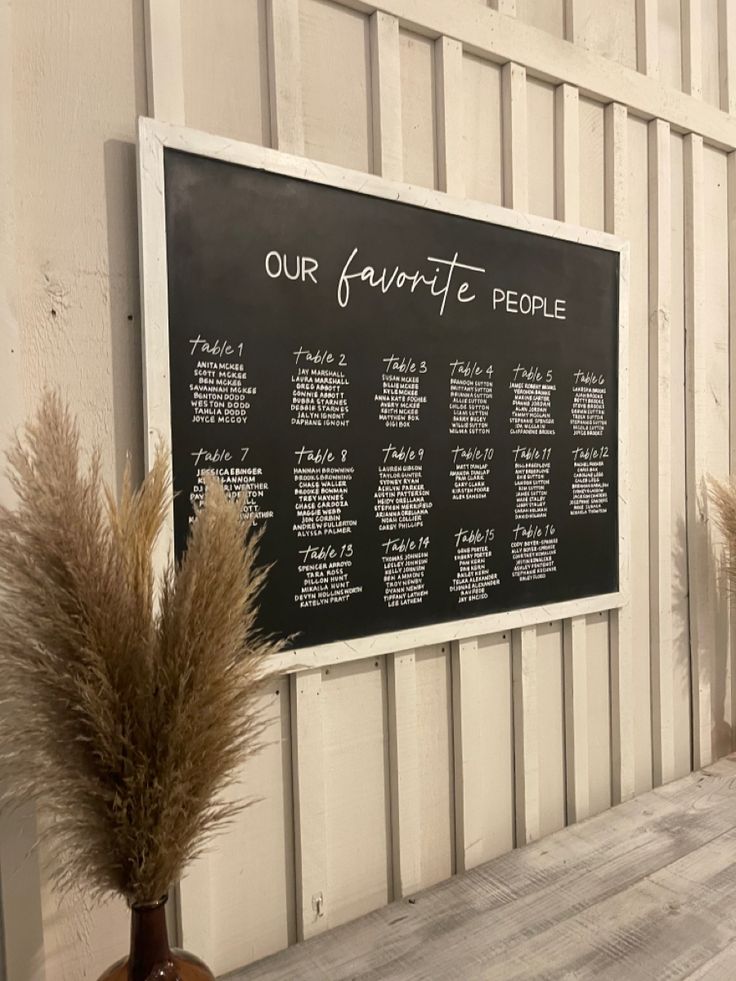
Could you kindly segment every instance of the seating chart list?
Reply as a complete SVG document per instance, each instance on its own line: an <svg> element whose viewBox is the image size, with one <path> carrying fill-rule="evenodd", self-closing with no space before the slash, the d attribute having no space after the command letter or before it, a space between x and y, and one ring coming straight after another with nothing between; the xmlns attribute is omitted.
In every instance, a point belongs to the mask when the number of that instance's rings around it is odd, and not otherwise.
<svg viewBox="0 0 736 981"><path fill-rule="evenodd" d="M272 565L259 612L262 628L293 636L295 646L304 647L610 592L618 589L618 253L174 151L165 151L170 385L176 548L181 554L194 505L202 499L205 473L212 470L232 493L247 490L247 511L263 529L261 558Z"/></svg>

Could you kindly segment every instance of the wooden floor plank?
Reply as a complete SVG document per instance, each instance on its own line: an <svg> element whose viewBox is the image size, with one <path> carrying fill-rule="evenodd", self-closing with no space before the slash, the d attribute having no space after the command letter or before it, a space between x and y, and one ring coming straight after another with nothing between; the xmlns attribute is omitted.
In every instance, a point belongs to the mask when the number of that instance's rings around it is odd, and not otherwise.
<svg viewBox="0 0 736 981"><path fill-rule="evenodd" d="M596 903L577 914L520 944L492 952L488 958L498 978L604 978L643 981L654 978L686 978L729 944L736 934L736 912L729 909L729 900L736 896L736 875L732 860L736 843L736 829L731 830L663 869Z"/></svg>
<svg viewBox="0 0 736 981"><path fill-rule="evenodd" d="M658 789L512 853L299 946L293 947L231 976L232 981L414 981L430 979L577 979L712 979L736 976L736 829L736 762L726 759L697 774Z"/></svg>
<svg viewBox="0 0 736 981"><path fill-rule="evenodd" d="M687 976L687 981L733 981L736 959L736 939L703 964L695 971Z"/></svg>

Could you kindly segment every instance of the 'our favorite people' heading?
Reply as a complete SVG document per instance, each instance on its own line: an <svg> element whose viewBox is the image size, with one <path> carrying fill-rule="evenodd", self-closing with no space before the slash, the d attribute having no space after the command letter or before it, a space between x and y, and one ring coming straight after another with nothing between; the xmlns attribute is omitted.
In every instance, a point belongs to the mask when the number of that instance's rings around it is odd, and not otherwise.
<svg viewBox="0 0 736 981"><path fill-rule="evenodd" d="M443 317L449 304L468 304L484 300L490 303L493 310L515 315L565 321L567 317L567 300L483 282L488 273L486 268L461 261L457 250L451 258L427 256L420 267L412 270L395 266L383 266L366 263L355 246L345 261L336 283L336 299L340 308L346 309L364 288L387 295L400 291L410 294L427 293L437 301L439 317ZM271 250L265 254L264 271L270 279L285 279L315 285L319 284L320 264L316 258L304 255L290 256L278 250Z"/></svg>

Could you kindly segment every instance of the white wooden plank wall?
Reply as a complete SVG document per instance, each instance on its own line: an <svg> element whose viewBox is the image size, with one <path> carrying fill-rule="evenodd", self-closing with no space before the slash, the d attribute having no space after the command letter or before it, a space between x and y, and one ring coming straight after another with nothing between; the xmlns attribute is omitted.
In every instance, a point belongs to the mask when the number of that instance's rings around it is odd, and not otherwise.
<svg viewBox="0 0 736 981"><path fill-rule="evenodd" d="M220 971L228 971L242 964L244 955L253 960L293 943L297 937L293 886L295 877L294 832L294 814L291 777L292 758L289 701L289 678L272 684L263 697L263 711L270 724L264 736L265 749L246 766L239 782L230 793L235 798L256 801L238 816L210 850L191 867L182 885L179 908L180 928L190 948L200 951L203 958L216 960ZM269 875L253 883L253 868L268 865ZM303 741L305 752L310 747Z"/></svg>
<svg viewBox="0 0 736 981"><path fill-rule="evenodd" d="M284 147L263 96L279 74L278 45L265 66L261 55L267 17L288 18L290 100L302 111L303 152L324 160L621 234L632 241L629 359L631 400L632 600L627 609L443 645L299 675L291 680L291 757L280 755L272 785L288 819L288 796L277 789L294 783L295 899L275 897L276 925L257 951L245 924L220 924L217 942L203 948L207 926L192 934L221 971L299 937L306 937L598 811L690 769L685 447L684 141L664 120L644 121L621 106L580 96L576 85L539 79L523 63L496 63L451 37L423 33L414 16L409 23L383 10L371 15L329 0L274 1L232 21L249 53L249 96L235 99L224 63L205 81L200 47L213 27L200 0L186 0L183 41L188 122ZM602 7L587 0L555 3L519 0L489 5L506 17L514 17L672 85L685 81L713 97L713 80L702 76L704 45L718 43L718 15L692 29L699 51L685 49L681 24L708 17L710 8L626 0ZM248 834L244 824L218 843L219 869L209 859L209 908L247 909L259 879L245 881L226 861ZM221 87L224 96L209 121L201 115ZM279 848L284 825L269 838L268 854ZM729 285L720 266L721 300ZM640 425L651 401L650 427Z"/></svg>
<svg viewBox="0 0 736 981"><path fill-rule="evenodd" d="M736 399L730 399L736 347L730 343L736 300L736 166L736 95L736 15L732 0L385 0L375 12L369 0L144 0L140 0L139 43L146 26L149 112L210 131L396 179L617 233L631 241L631 288L626 359L631 411L626 430L632 478L622 492L631 524L630 602L618 610L445 644L441 636L428 647L301 673L276 681L263 697L270 724L267 749L246 767L236 791L258 799L189 871L178 896L179 937L223 973L471 867L710 761L733 746L732 624L717 564L722 544L713 530L703 484L706 473L726 474L736 454ZM43 889L27 918L50 965L46 977L82 977L87 962L100 971L113 943L124 942L125 918L112 908L88 921L86 949ZM57 371L31 337L24 369L30 394ZM8 981L26 981L27 965L8 931ZM7 884L15 874L6 832L0 848L7 924ZM31 31L30 15L13 5L16 34ZM96 433L108 424L91 415L84 427ZM88 0L69 0L77 18ZM26 869L25 888L39 873Z"/></svg>

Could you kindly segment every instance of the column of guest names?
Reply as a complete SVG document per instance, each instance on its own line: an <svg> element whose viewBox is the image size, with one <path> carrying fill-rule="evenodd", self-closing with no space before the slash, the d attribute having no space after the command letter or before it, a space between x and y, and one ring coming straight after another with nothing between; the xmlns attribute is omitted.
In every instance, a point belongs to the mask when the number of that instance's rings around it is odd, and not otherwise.
<svg viewBox="0 0 736 981"><path fill-rule="evenodd" d="M345 536L351 536L358 520L352 515L350 496L355 471L347 448L325 439L331 432L345 430L350 424L348 362L345 353L321 348L314 350L301 346L292 352L293 364L291 379L291 426L305 429L309 443L305 442L295 451L293 468L294 516L292 531L297 538L315 542L298 549L298 569L301 585L293 600L302 609L342 604L363 591L363 585L353 582L354 544Z"/></svg>
<svg viewBox="0 0 736 981"><path fill-rule="evenodd" d="M378 470L378 484L374 496L374 510L379 532L403 532L415 529L422 529L432 507L429 492L424 482L423 470L424 448L390 443L383 448ZM415 605L421 603L429 593L424 583L429 556L429 536L423 535L418 537L394 535L381 541L383 572L384 601L388 607Z"/></svg>
<svg viewBox="0 0 736 981"><path fill-rule="evenodd" d="M247 421L252 399L256 394L256 386L249 383L247 370L243 360L244 346L242 342L233 343L226 339L208 340L199 335L189 340L190 352L193 361L192 378L189 385L192 423L209 424L242 424Z"/></svg>
<svg viewBox="0 0 736 981"><path fill-rule="evenodd" d="M244 343L233 341L226 337L211 339L199 334L188 339L192 369L189 385L191 422L205 426L222 425L242 427L247 424L252 406L259 389L250 381ZM195 474L190 500L193 508L200 507L204 499L206 475L211 473L218 478L231 496L243 495L243 513L257 522L274 516L267 502L270 487L261 465L250 454L250 446L241 446L236 449L208 444L200 446L190 452Z"/></svg>
<svg viewBox="0 0 736 981"><path fill-rule="evenodd" d="M553 369L537 364L530 365L518 363L512 372L509 384L512 400L509 428L512 435L525 437L512 450L515 494L514 517L515 523L510 544L512 563L512 577L521 582L545 579L557 570L556 562L558 541L554 524L539 523L534 519L549 519L548 497L551 482L553 446L546 440L557 435L552 400L557 390Z"/></svg>
<svg viewBox="0 0 736 981"><path fill-rule="evenodd" d="M429 493L424 481L423 465L425 452L424 447L388 441L380 451L376 469L376 483L373 498L374 517L379 534L393 533L380 539L384 604L389 608L415 606L422 603L428 595L425 579L429 558L430 536L405 534L423 528L432 506ZM392 352L383 357L381 364L381 390L373 397L378 406L378 418L387 433L399 429L407 430L419 422L422 409L428 401L422 386L429 370L427 361L408 354Z"/></svg>
<svg viewBox="0 0 736 981"><path fill-rule="evenodd" d="M606 408L607 388L605 374L590 370L577 369L573 375L573 398L570 423L573 436L581 440L572 450L573 476L569 504L571 517L608 514L609 506L609 482L606 476L610 451L609 445L596 438L604 436L607 427Z"/></svg>
<svg viewBox="0 0 736 981"><path fill-rule="evenodd" d="M379 407L379 421L388 428L406 429L419 420L421 407L428 401L421 389L421 380L427 371L427 360L416 361L411 358L397 355L393 353L383 358L383 370L381 376L381 391L373 396Z"/></svg>

